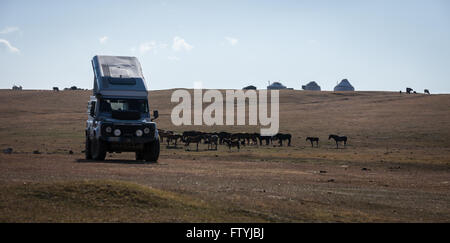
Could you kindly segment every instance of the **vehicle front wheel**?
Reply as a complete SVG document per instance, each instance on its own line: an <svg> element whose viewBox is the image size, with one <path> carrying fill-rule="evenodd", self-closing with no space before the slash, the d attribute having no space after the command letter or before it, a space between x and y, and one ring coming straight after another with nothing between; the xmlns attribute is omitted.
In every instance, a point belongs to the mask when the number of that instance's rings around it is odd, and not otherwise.
<svg viewBox="0 0 450 243"><path fill-rule="evenodd" d="M141 161L144 160L144 153L142 152L135 152L135 157L137 161Z"/></svg>
<svg viewBox="0 0 450 243"><path fill-rule="evenodd" d="M86 136L85 147L85 158L86 160L90 160L92 159L91 144L91 143L88 136Z"/></svg>
<svg viewBox="0 0 450 243"><path fill-rule="evenodd" d="M106 146L104 142L100 140L96 139L94 139L90 142L91 144L91 150L92 158L95 160L104 160L106 156Z"/></svg>
<svg viewBox="0 0 450 243"><path fill-rule="evenodd" d="M155 162L155 164L158 160L160 152L160 144L159 139L158 139L153 142L148 143L145 145L144 154L144 160L148 162Z"/></svg>

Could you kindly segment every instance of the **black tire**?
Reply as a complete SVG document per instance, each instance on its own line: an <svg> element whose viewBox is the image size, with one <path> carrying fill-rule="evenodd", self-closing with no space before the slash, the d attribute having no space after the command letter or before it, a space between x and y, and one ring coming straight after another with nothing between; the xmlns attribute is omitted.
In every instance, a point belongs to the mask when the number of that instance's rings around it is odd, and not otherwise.
<svg viewBox="0 0 450 243"><path fill-rule="evenodd" d="M94 139L90 142L91 144L91 149L92 159L97 160L105 160L106 154L106 146L104 142L100 140L96 139Z"/></svg>
<svg viewBox="0 0 450 243"><path fill-rule="evenodd" d="M91 143L88 136L86 136L85 147L85 158L86 160L90 160L92 159L91 144Z"/></svg>
<svg viewBox="0 0 450 243"><path fill-rule="evenodd" d="M142 152L137 152L135 153L136 157L135 157L137 161L141 161L144 160L144 153Z"/></svg>
<svg viewBox="0 0 450 243"><path fill-rule="evenodd" d="M148 143L145 145L144 152L144 160L148 162L155 162L155 164L158 160L160 152L160 144L159 139L158 139L153 142Z"/></svg>

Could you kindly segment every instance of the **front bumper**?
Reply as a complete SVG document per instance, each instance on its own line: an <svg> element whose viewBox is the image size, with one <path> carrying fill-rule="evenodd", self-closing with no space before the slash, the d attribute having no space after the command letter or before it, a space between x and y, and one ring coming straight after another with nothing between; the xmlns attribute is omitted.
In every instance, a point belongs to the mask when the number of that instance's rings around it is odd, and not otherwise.
<svg viewBox="0 0 450 243"><path fill-rule="evenodd" d="M106 142L112 143L123 144L144 144L146 143L155 141L155 139L153 136L145 137L122 137L118 136L120 137L101 137L102 140Z"/></svg>
<svg viewBox="0 0 450 243"><path fill-rule="evenodd" d="M106 147L108 152L131 152L144 151L146 146L145 144L157 140L153 137L103 137L102 140L106 142Z"/></svg>

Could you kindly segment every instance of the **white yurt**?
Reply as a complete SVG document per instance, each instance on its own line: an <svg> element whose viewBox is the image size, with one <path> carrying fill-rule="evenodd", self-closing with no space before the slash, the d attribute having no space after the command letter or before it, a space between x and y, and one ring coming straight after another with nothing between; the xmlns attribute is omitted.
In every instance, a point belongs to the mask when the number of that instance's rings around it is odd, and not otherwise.
<svg viewBox="0 0 450 243"><path fill-rule="evenodd" d="M321 87L314 81L309 82L307 85L302 85L302 89L304 90L317 91L321 91Z"/></svg>
<svg viewBox="0 0 450 243"><path fill-rule="evenodd" d="M343 79L339 84L335 86L334 91L352 91L356 90L354 88L347 79Z"/></svg>

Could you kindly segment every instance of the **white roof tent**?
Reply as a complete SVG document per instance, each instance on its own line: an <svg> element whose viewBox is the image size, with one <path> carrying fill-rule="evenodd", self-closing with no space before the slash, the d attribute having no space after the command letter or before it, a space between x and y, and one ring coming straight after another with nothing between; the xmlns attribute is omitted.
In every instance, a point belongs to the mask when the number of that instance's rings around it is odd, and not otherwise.
<svg viewBox="0 0 450 243"><path fill-rule="evenodd" d="M94 86L93 91L94 95L111 96L143 97L147 98L148 94L145 79L142 73L141 65L140 64L136 57L116 56L97 56L93 56L92 63L94 74Z"/></svg>

